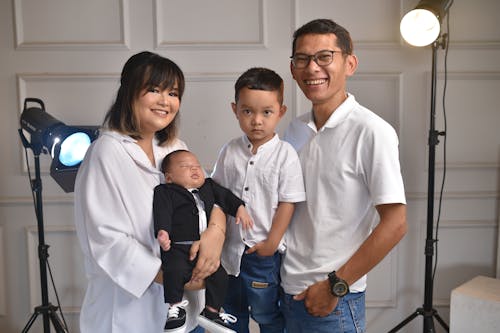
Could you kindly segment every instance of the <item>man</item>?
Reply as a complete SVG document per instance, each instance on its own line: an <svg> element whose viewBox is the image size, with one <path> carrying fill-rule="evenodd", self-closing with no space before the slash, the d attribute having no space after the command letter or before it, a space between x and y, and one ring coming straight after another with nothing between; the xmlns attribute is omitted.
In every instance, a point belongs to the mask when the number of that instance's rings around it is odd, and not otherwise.
<svg viewBox="0 0 500 333"><path fill-rule="evenodd" d="M365 332L365 302L366 274L387 255L406 233L406 203L399 161L397 134L390 125L371 111L358 104L353 95L346 93L346 79L354 74L358 61L353 53L352 42L348 31L331 20L319 19L305 24L294 33L291 62L291 72L295 81L312 104L312 111L295 119L286 131L284 139L288 141L298 150L304 174L307 202L298 203L287 236L287 249L281 271L283 294L281 299L288 333L303 332L345 332Z"/></svg>

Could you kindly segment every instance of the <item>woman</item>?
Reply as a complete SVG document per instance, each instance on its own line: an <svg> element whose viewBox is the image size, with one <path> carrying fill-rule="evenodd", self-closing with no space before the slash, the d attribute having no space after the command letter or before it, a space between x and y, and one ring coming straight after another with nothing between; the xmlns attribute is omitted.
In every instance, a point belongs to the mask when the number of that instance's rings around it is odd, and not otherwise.
<svg viewBox="0 0 500 333"><path fill-rule="evenodd" d="M115 332L162 332L167 313L167 307L163 301L162 277L158 243L153 234L153 222L152 205L154 187L164 180L158 166L164 156L171 151L187 148L185 143L177 138L177 118L185 83L183 73L174 62L150 52L141 52L131 57L123 67L120 86L114 103L106 115L100 137L90 147L78 173L75 186L75 219L77 234L83 251L88 285L80 316L80 329L82 333ZM219 257L223 242L223 233L212 227L201 235L201 240L192 247L192 258L200 251L197 265L193 273L192 281L199 281L214 272L219 264ZM196 290L185 292L189 301L187 325L188 330L194 329L196 316L202 309L204 303L203 294ZM221 210L213 210L211 220L225 218Z"/></svg>

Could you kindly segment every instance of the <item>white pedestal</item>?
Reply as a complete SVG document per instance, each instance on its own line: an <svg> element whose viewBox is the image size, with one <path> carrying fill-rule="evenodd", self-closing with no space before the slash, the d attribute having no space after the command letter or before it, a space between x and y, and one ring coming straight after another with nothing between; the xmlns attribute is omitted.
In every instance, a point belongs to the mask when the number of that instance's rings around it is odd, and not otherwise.
<svg viewBox="0 0 500 333"><path fill-rule="evenodd" d="M500 332L500 279L478 276L451 291L450 319L450 333L487 333Z"/></svg>

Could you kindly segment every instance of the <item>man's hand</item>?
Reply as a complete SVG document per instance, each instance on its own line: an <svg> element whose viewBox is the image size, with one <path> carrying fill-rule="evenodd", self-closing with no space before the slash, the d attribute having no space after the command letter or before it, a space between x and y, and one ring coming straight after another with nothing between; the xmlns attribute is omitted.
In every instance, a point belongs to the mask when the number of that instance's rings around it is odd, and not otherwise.
<svg viewBox="0 0 500 333"><path fill-rule="evenodd" d="M310 286L305 290L301 293L293 297L296 300L304 300L304 304L307 310L311 315L319 317L324 317L330 314L334 310L338 303L338 298L332 295L330 289L330 285L328 280L324 280L316 283Z"/></svg>
<svg viewBox="0 0 500 333"><path fill-rule="evenodd" d="M168 232L164 230L161 230L158 232L157 239L161 247L164 251L168 251L170 249L171 245L171 240L170 240Z"/></svg>

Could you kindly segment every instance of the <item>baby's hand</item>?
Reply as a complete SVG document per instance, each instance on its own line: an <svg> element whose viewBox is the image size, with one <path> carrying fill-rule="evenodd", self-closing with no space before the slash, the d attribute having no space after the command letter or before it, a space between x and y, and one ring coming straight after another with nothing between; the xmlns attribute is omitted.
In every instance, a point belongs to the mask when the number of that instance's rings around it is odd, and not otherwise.
<svg viewBox="0 0 500 333"><path fill-rule="evenodd" d="M243 227L243 229L249 229L253 227L253 221L252 219L246 210L244 205L240 205L240 206L237 211L236 216L236 224L240 224L241 223Z"/></svg>
<svg viewBox="0 0 500 333"><path fill-rule="evenodd" d="M157 238L159 243L161 247L164 251L168 251L170 249L171 245L171 240L170 240L168 232L164 230L160 230L158 233Z"/></svg>

